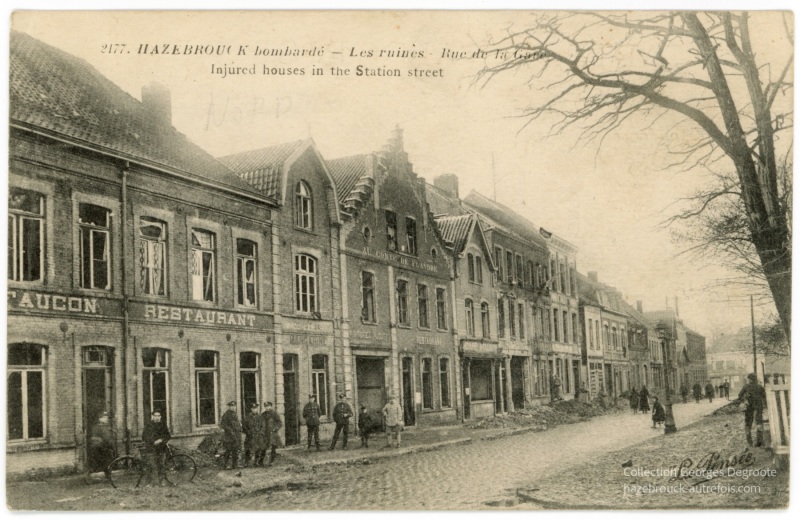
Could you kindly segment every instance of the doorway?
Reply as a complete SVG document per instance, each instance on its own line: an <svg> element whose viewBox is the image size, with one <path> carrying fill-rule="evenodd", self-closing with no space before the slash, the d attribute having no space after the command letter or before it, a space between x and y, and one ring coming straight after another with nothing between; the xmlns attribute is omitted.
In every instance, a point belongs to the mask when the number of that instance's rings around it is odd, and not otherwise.
<svg viewBox="0 0 800 520"><path fill-rule="evenodd" d="M88 346L83 349L83 369L82 378L84 431L87 439L92 436L92 428L97 424L101 414L108 413L111 420L114 414L112 409L113 399L113 350L103 346ZM89 448L88 441L85 448ZM89 455L87 451L87 461Z"/></svg>
<svg viewBox="0 0 800 520"><path fill-rule="evenodd" d="M525 387L524 383L525 379L525 370L526 358L519 356L515 356L511 358L511 372L512 394L512 401L514 410L523 409L525 404Z"/></svg>
<svg viewBox="0 0 800 520"><path fill-rule="evenodd" d="M298 444L300 439L300 426L298 409L299 405L298 372L298 356L294 354L283 354L283 372L284 392L285 414L285 441L286 445L291 445Z"/></svg>
<svg viewBox="0 0 800 520"><path fill-rule="evenodd" d="M416 425L415 420L416 416L415 409L416 406L415 401L413 363L412 357L404 357L402 360L402 389L403 393L402 398L403 402L404 420L406 426Z"/></svg>
<svg viewBox="0 0 800 520"><path fill-rule="evenodd" d="M356 371L358 403L354 403L359 410L361 405L366 406L370 413L380 412L386 401L384 363L385 358L379 357L368 357L358 356L356 359Z"/></svg>

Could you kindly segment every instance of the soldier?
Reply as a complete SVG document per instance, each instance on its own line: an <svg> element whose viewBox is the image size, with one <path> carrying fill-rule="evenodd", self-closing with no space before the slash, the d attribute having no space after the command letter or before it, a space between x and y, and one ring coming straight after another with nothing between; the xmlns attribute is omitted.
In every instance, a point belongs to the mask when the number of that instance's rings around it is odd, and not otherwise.
<svg viewBox="0 0 800 520"><path fill-rule="evenodd" d="M764 387L759 384L755 373L751 373L747 375L748 383L741 390L735 402L738 404L744 402L746 406L745 411L745 427L746 439L749 445L753 445L751 430L754 419L756 426L756 447L762 446L763 442L763 411L766 405L766 393Z"/></svg>
<svg viewBox="0 0 800 520"><path fill-rule="evenodd" d="M309 394L309 400L303 410L302 416L306 422L307 430L307 452L312 448L312 439L317 451L320 451L319 429L321 412L319 404L316 401L316 395L313 394Z"/></svg>
<svg viewBox="0 0 800 520"><path fill-rule="evenodd" d="M730 399L730 383L727 379L723 384L723 389L725 398L729 401Z"/></svg>
<svg viewBox="0 0 800 520"><path fill-rule="evenodd" d="M693 386L693 396L697 402L695 403L699 403L701 398L702 398L702 388L699 382L696 382Z"/></svg>
<svg viewBox="0 0 800 520"><path fill-rule="evenodd" d="M338 394L339 401L336 405L333 412L333 417L336 425L331 444L329 449L333 451L337 442L340 432L343 432L343 438L342 449L346 450L348 441L349 429L349 421L351 416L353 416L353 411L349 404L347 403L345 394Z"/></svg>
<svg viewBox="0 0 800 520"><path fill-rule="evenodd" d="M270 450L269 460L267 465L272 466L277 455L277 447L280 447L282 443L279 433L280 428L283 426L282 421L278 413L274 410L271 401L264 404L265 410L262 414L262 419L265 435L265 443L259 459L259 465L263 466L266 453L266 448Z"/></svg>
<svg viewBox="0 0 800 520"><path fill-rule="evenodd" d="M708 399L710 403L713 402L714 392L714 387L710 381L706 383L705 390L705 395Z"/></svg>
<svg viewBox="0 0 800 520"><path fill-rule="evenodd" d="M265 435L262 417L259 413L259 405L256 403L252 403L249 411L243 422L243 430L245 434L244 458L243 463L246 467L251 465L251 454L253 459L252 464L255 467L259 450L263 449L265 439Z"/></svg>
<svg viewBox="0 0 800 520"><path fill-rule="evenodd" d="M402 407L398 404L396 397L392 395L389 399L388 403L384 406L382 412L384 417L387 435L387 448L392 446L391 438L393 433L395 434L397 446L399 449L401 438L401 431L404 425L403 411Z"/></svg>
<svg viewBox="0 0 800 520"><path fill-rule="evenodd" d="M167 443L171 436L169 430L165 424L161 422L162 416L160 410L154 410L151 415L151 419L145 426L142 435L142 454L143 460L150 471L150 481L154 483L156 476L161 486L166 486L165 469L165 459L167 448Z"/></svg>
<svg viewBox="0 0 800 520"><path fill-rule="evenodd" d="M242 432L242 426L236 411L236 402L232 401L228 403L228 409L223 416L220 422L220 427L224 430L223 441L223 447L225 448L224 463L224 469L228 469L228 461L231 461L230 469L236 469L238 464L238 457L242 442L241 436Z"/></svg>

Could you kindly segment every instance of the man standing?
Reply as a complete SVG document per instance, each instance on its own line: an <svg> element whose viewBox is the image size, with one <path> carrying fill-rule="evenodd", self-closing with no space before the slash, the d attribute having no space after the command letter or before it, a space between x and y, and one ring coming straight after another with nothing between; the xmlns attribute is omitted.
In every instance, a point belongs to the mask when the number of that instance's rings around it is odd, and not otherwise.
<svg viewBox="0 0 800 520"><path fill-rule="evenodd" d="M154 410L151 415L151 419L144 427L142 435L142 454L143 460L150 471L150 483L154 482L157 476L160 486L165 486L166 482L164 464L167 447L167 443L171 436L168 428L162 421L162 416L160 411Z"/></svg>
<svg viewBox="0 0 800 520"><path fill-rule="evenodd" d="M699 403L701 398L702 398L702 388L699 382L696 382L693 386L693 396L697 402L695 403Z"/></svg>
<svg viewBox="0 0 800 520"><path fill-rule="evenodd" d="M98 418L98 422L92 426L89 447L89 462L88 466L90 471L103 471L109 476L108 467L115 457L114 436L109 423L109 416L108 412L102 412Z"/></svg>
<svg viewBox="0 0 800 520"><path fill-rule="evenodd" d="M729 381L726 380L723 384L723 388L726 400L730 400L729 395L730 397L730 385Z"/></svg>
<svg viewBox="0 0 800 520"><path fill-rule="evenodd" d="M334 451L340 432L343 432L343 440L342 449L346 450L348 441L349 429L349 420L353 413L352 409L346 401L346 397L343 393L338 395L339 401L334 408L333 417L336 425L332 441L329 449Z"/></svg>
<svg viewBox="0 0 800 520"><path fill-rule="evenodd" d="M317 451L320 451L319 428L321 412L319 404L316 401L316 395L310 393L308 402L304 407L302 415L307 427L307 451L311 449L312 443L312 438Z"/></svg>
<svg viewBox="0 0 800 520"><path fill-rule="evenodd" d="M382 411L385 421L387 436L387 448L392 446L392 435L396 435L396 444L399 449L401 441L401 431L404 425L403 415L403 411L395 396L391 395L387 404L383 407Z"/></svg>
<svg viewBox="0 0 800 520"><path fill-rule="evenodd" d="M262 414L262 423L264 427L265 435L265 449L261 452L258 465L264 466L264 458L266 454L266 449L270 450L269 460L267 465L271 467L277 455L277 447L280 447L281 443L279 432L280 428L283 426L281 418L273 408L271 401L264 404L265 410Z"/></svg>
<svg viewBox="0 0 800 520"><path fill-rule="evenodd" d="M683 404L687 403L689 391L688 387L684 381L681 385L680 390L680 392L682 399Z"/></svg>
<svg viewBox="0 0 800 520"><path fill-rule="evenodd" d="M237 469L239 453L242 441L241 437L242 431L242 426L239 420L236 410L236 402L232 401L228 403L228 409L223 416L220 422L220 427L224 430L223 441L223 446L225 450L224 461L224 469L228 469L228 461L231 461L230 469Z"/></svg>
<svg viewBox="0 0 800 520"><path fill-rule="evenodd" d="M748 383L741 390L735 402L738 404L744 402L746 406L745 411L745 427L746 439L749 445L753 445L751 430L754 419L756 426L756 447L762 446L763 442L763 411L766 406L766 393L764 387L758 383L756 375L753 372L747 375Z"/></svg>
<svg viewBox="0 0 800 520"><path fill-rule="evenodd" d="M251 455L255 466L259 450L263 449L265 434L261 416L258 411L260 406L256 403L250 404L250 410L244 420L242 426L245 434L244 457L243 464L248 467L251 463Z"/></svg>
<svg viewBox="0 0 800 520"><path fill-rule="evenodd" d="M710 381L706 383L705 390L705 395L708 399L710 403L713 402L713 399L715 391L714 392L714 387Z"/></svg>

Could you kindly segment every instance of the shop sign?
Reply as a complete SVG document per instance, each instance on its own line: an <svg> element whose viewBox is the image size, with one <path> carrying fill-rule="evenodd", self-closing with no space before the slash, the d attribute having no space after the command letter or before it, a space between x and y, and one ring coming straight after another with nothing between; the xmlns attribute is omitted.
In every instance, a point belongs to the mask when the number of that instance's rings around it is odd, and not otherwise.
<svg viewBox="0 0 800 520"><path fill-rule="evenodd" d="M207 326L216 325L246 329L265 329L270 328L270 321L268 317L256 314L217 310L154 304L147 304L132 302L130 308L131 318L140 320L179 324Z"/></svg>
<svg viewBox="0 0 800 520"><path fill-rule="evenodd" d="M419 270L423 270L433 273L439 272L436 263L420 260L420 259L384 250L378 250L365 246L358 252L371 258L384 262L394 264L401 267L407 267Z"/></svg>
<svg viewBox="0 0 800 520"><path fill-rule="evenodd" d="M9 310L43 311L61 313L69 313L78 315L109 316L117 316L121 314L118 302L109 299L92 297L68 295L19 290L8 290L7 297Z"/></svg>

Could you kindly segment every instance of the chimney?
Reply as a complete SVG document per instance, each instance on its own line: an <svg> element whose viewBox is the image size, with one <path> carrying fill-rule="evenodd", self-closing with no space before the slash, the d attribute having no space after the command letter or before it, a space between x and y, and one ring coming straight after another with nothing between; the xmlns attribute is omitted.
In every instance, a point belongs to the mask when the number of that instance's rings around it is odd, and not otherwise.
<svg viewBox="0 0 800 520"><path fill-rule="evenodd" d="M642 314L643 314L643 305L642 300L637 300L636 303L636 307L638 312Z"/></svg>
<svg viewBox="0 0 800 520"><path fill-rule="evenodd" d="M595 271L590 271L586 273L588 277L592 282L598 283L598 273Z"/></svg>
<svg viewBox="0 0 800 520"><path fill-rule="evenodd" d="M434 178L433 182L434 186L446 192L457 199L459 198L459 181L457 175L453 174L444 174Z"/></svg>
<svg viewBox="0 0 800 520"><path fill-rule="evenodd" d="M150 84L142 87L142 103L146 111L152 116L161 122L171 125L171 95L169 90L164 86L155 82L151 82Z"/></svg>

